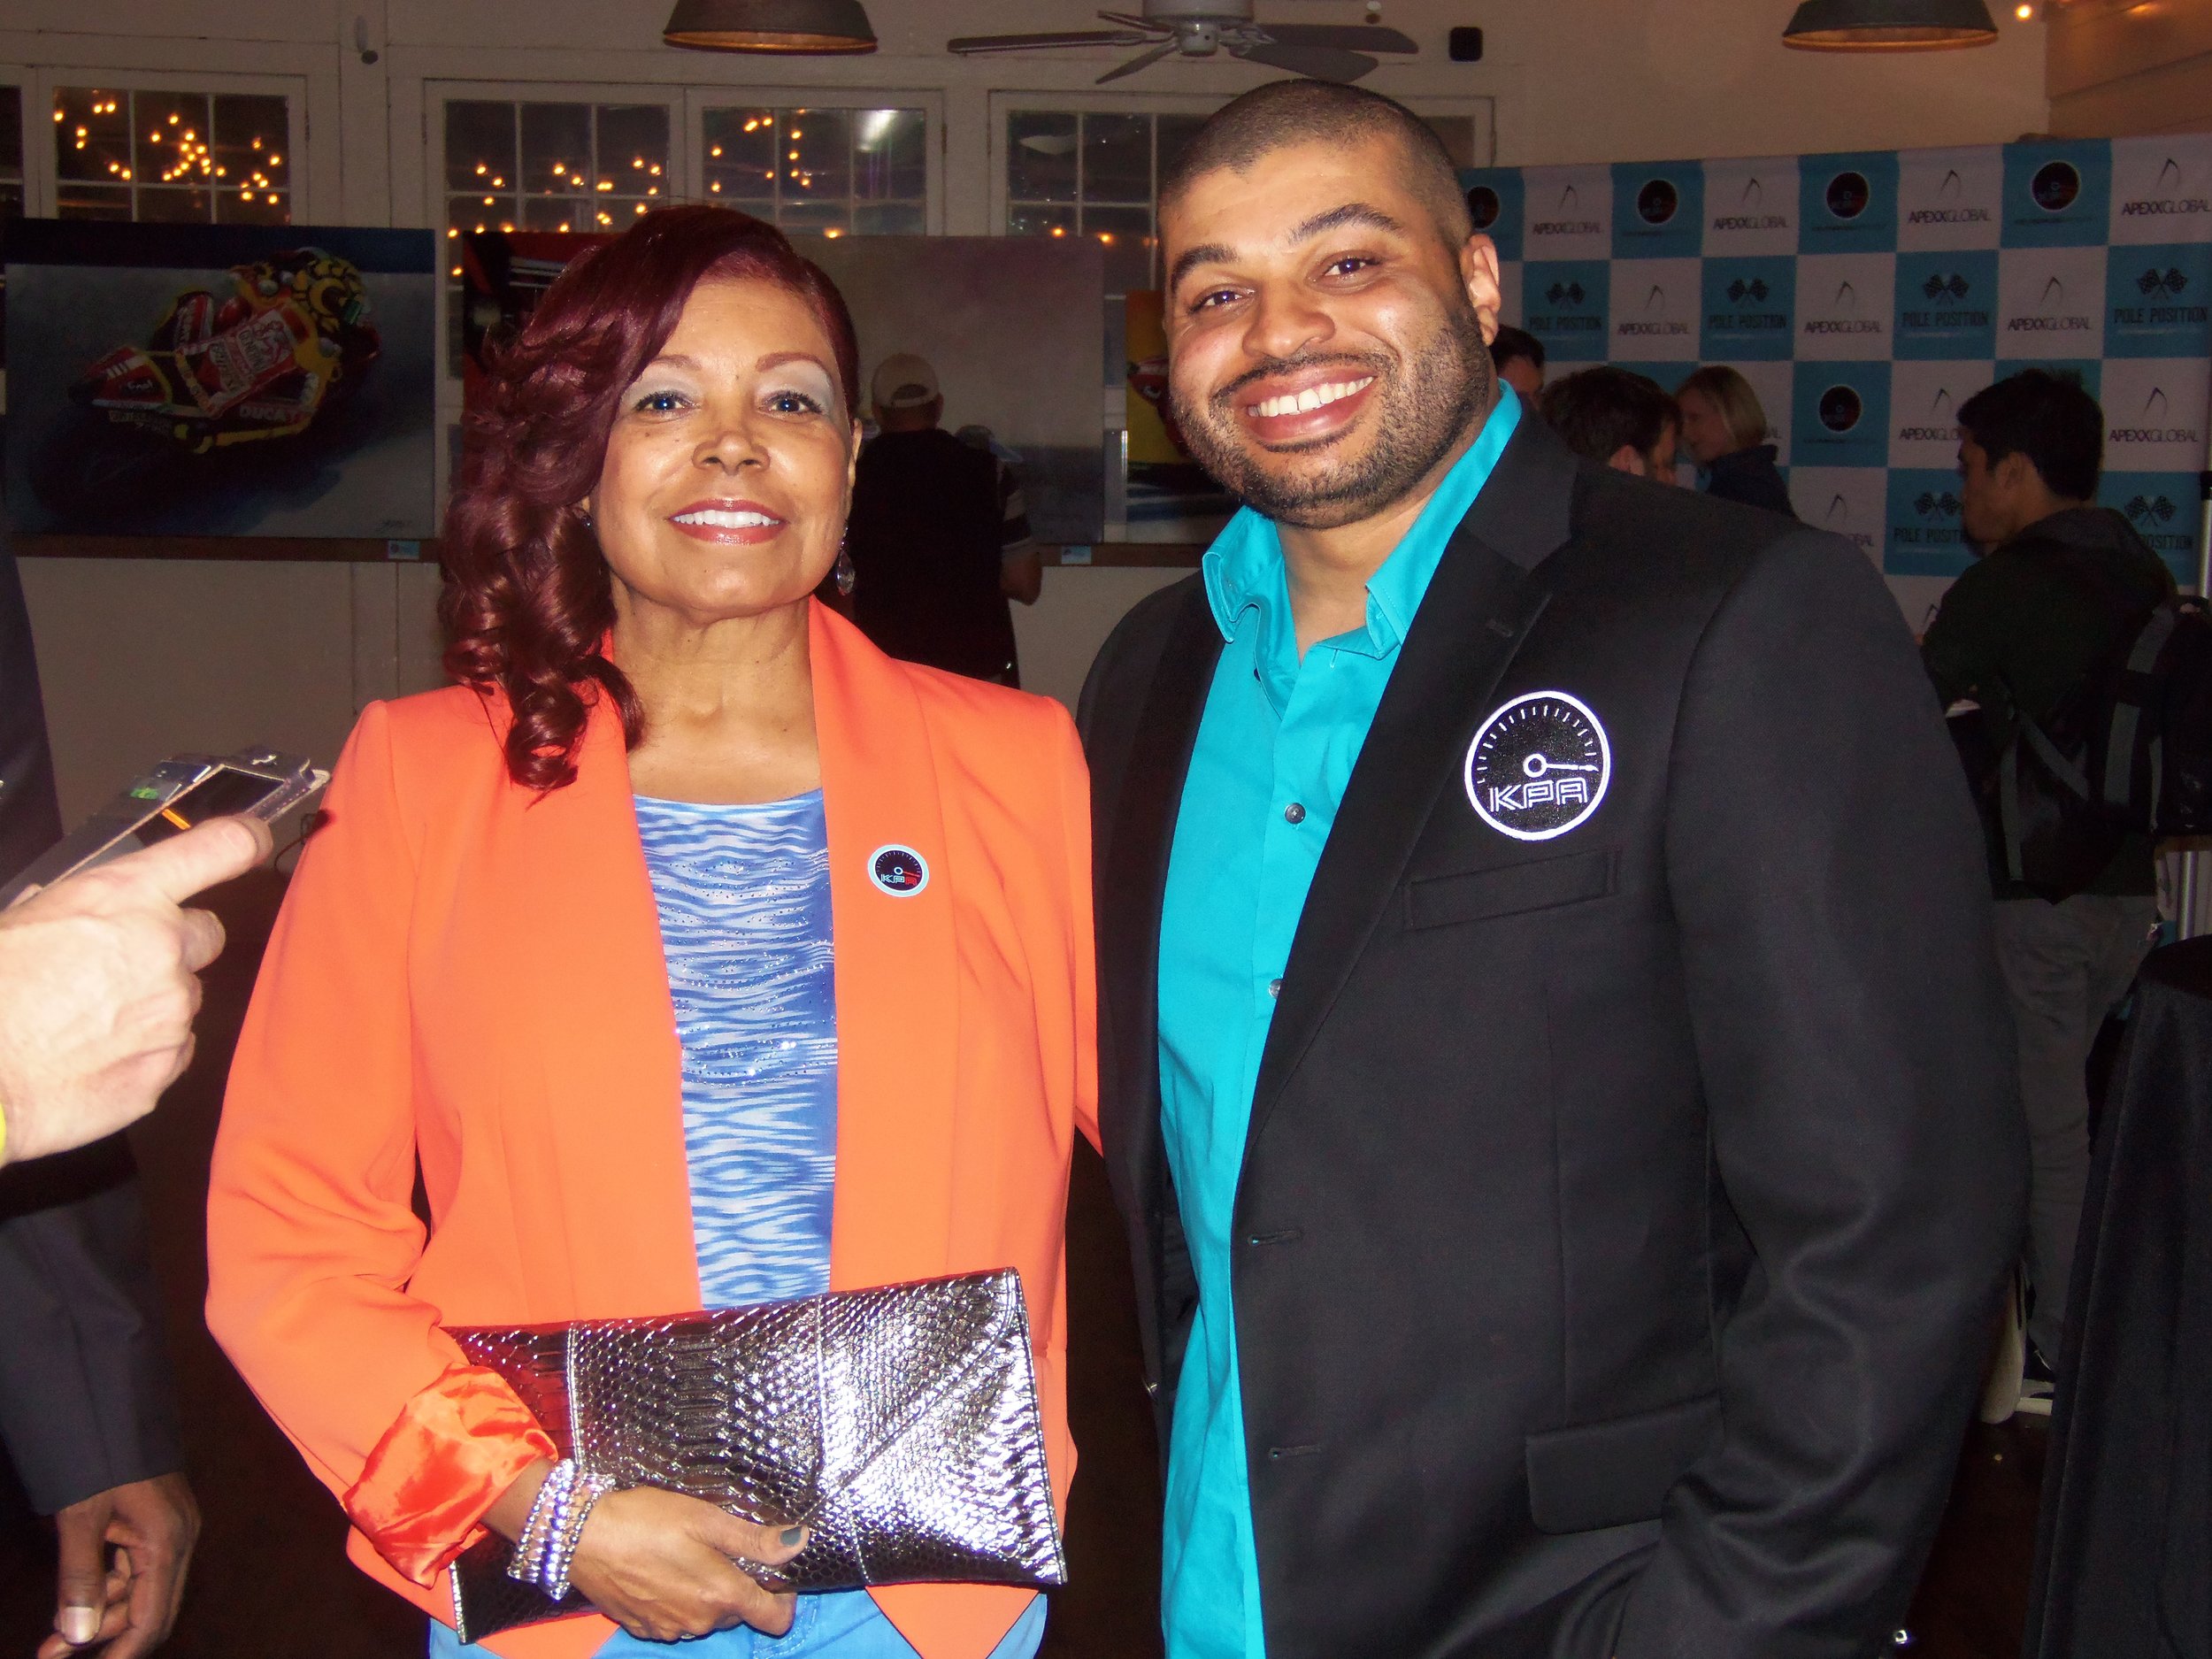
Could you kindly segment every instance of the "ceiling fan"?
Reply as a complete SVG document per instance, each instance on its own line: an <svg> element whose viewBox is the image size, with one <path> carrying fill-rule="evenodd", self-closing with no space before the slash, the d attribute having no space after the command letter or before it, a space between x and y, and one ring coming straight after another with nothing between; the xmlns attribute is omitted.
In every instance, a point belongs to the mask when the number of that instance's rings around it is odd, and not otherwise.
<svg viewBox="0 0 2212 1659"><path fill-rule="evenodd" d="M1101 19L1118 27L1109 29L959 37L947 42L949 50L961 56L1107 45L1147 49L1098 78L1102 85L1136 73L1173 54L1188 58L1211 58L1217 52L1317 80L1351 83L1378 66L1372 53L1413 54L1418 50L1415 42L1399 31L1376 24L1323 25L1257 22L1252 0L1142 0L1141 13L1101 12Z"/></svg>

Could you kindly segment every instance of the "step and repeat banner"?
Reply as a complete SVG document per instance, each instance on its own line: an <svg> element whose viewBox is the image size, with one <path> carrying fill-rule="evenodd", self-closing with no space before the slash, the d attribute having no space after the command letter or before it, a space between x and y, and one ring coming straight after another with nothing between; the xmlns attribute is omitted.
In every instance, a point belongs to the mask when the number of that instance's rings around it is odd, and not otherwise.
<svg viewBox="0 0 2212 1659"><path fill-rule="evenodd" d="M2077 374L2107 414L2104 503L2124 512L2184 581L2193 584L2212 359L2212 134L1761 159L1468 171L1461 175L1477 225L1497 242L1504 267L1505 316L1545 343L1550 377L1603 361L1647 373L1670 390L1701 362L1732 365L1758 389L1801 518L1852 538L1890 575L1952 577L1970 560L1960 526L1955 410L1986 384L2031 365Z"/></svg>

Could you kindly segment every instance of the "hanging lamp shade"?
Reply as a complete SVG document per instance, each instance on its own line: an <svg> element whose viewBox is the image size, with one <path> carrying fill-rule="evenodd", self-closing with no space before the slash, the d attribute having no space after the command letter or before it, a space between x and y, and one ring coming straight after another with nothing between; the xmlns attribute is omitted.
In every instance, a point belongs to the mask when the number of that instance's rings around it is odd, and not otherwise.
<svg viewBox="0 0 2212 1659"><path fill-rule="evenodd" d="M1984 0L1802 0L1783 37L1786 46L1804 50L1841 51L1925 50L1985 45L1996 41L1998 30Z"/></svg>
<svg viewBox="0 0 2212 1659"><path fill-rule="evenodd" d="M837 54L872 52L879 44L861 0L678 0L663 33L667 44L689 49L778 54Z"/></svg>

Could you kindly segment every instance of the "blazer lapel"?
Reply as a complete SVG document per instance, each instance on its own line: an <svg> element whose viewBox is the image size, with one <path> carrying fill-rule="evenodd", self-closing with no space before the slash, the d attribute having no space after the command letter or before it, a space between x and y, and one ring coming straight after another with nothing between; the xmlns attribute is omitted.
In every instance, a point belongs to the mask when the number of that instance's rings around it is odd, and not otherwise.
<svg viewBox="0 0 2212 1659"><path fill-rule="evenodd" d="M552 1300L538 1317L595 1317L696 1309L699 1297L681 1112L680 1056L655 902L640 844L621 725L603 698L589 715L573 783L541 795L509 785L496 822L502 849L491 867L506 874L513 969L534 988L524 999L534 1039L518 1061L535 1087L508 1106L520 1133L504 1135L504 1155L516 1168L513 1189L546 1195L539 1202L557 1213L516 1217L529 1259L528 1279Z"/></svg>
<svg viewBox="0 0 2212 1659"><path fill-rule="evenodd" d="M1102 1076L1124 1079L1124 1087L1101 1095L1102 1138L1111 1155L1118 1149L1128 1194L1141 1200L1149 1190L1145 1177L1160 1141L1157 1054L1158 963L1164 890L1178 812L1202 711L1224 643L1202 584L1194 582L1173 622L1145 696L1111 822L1100 826L1096 912L1101 958Z"/></svg>
<svg viewBox="0 0 2212 1659"><path fill-rule="evenodd" d="M1286 1081L1313 1040L1390 898L1440 793L1458 776L1458 762L1507 667L1549 597L1531 571L1568 538L1576 465L1573 456L1539 420L1525 416L1472 507L1454 534L1408 634L1351 777L1302 910L1256 1084L1247 1145L1259 1135Z"/></svg>
<svg viewBox="0 0 2212 1659"><path fill-rule="evenodd" d="M949 856L929 731L906 671L876 650L844 619L818 603L812 610L810 651L830 861L839 1048L837 1167L833 1231L832 1287L842 1289L936 1276L947 1271L952 1225L952 1179L960 999ZM919 891L901 895L879 884L870 873L879 852L889 847L920 854L930 876Z"/></svg>

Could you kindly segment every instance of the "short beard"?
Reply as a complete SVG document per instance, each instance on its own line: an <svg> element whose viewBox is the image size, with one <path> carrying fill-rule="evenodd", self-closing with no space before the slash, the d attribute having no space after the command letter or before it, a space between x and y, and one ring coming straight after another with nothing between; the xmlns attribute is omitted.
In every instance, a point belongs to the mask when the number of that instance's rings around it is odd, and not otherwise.
<svg viewBox="0 0 2212 1659"><path fill-rule="evenodd" d="M1187 447L1195 460L1226 489L1270 519L1303 528L1333 528L1366 519L1394 504L1426 478L1495 399L1495 372L1472 307L1463 305L1446 317L1435 335L1409 365L1381 355L1338 354L1279 360L1260 365L1197 406L1182 399L1171 380L1169 398ZM1375 379L1379 429L1363 457L1305 478L1281 479L1268 472L1239 430L1234 403L1248 386L1266 376L1294 372L1322 363L1341 363ZM1296 446L1271 453L1299 454Z"/></svg>

